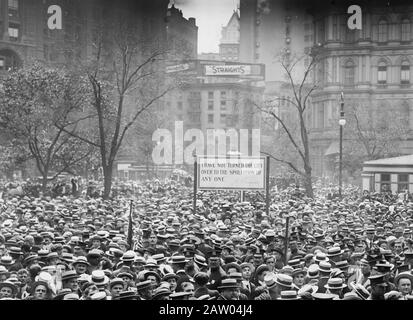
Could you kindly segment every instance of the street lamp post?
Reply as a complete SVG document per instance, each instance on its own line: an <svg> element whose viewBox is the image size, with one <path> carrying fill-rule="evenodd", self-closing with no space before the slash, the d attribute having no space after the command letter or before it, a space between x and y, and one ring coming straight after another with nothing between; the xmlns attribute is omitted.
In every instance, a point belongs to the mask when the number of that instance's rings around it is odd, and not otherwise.
<svg viewBox="0 0 413 320"><path fill-rule="evenodd" d="M343 128L346 123L346 119L344 117L344 95L342 91L341 93L340 106L340 112L339 125L340 129L339 146L339 195L341 199L342 197L342 154L343 134Z"/></svg>

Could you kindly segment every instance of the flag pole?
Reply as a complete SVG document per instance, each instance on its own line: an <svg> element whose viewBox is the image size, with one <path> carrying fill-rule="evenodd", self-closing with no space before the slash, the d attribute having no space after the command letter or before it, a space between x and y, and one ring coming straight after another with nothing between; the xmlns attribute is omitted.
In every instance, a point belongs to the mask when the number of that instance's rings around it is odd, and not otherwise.
<svg viewBox="0 0 413 320"><path fill-rule="evenodd" d="M129 246L129 250L133 250L133 235L132 216L133 200L131 200L130 203L130 207L129 222L128 229L127 242Z"/></svg>

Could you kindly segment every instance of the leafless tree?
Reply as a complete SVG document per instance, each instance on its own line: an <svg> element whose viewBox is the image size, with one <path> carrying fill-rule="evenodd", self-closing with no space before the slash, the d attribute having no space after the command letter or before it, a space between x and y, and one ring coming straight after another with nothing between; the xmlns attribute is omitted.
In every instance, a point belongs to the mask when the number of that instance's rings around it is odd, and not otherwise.
<svg viewBox="0 0 413 320"><path fill-rule="evenodd" d="M285 135L286 139L300 161L296 162L286 159L285 154L274 154L273 152L261 151L262 154L267 155L272 159L286 165L301 177L303 181L307 196L313 197L312 176L312 168L310 162L310 151L309 138L305 115L311 94L318 86L314 83L310 83L312 73L319 60L316 56L310 56L310 60L301 78L297 79L296 70L297 65L303 61L304 56L295 59L290 63L285 59L280 59L280 63L288 81L289 87L292 93L292 98L284 97L278 97L277 102L284 101L295 109L293 114L298 124L298 130L295 130L295 124L293 125L281 117L275 105L276 101L260 105L254 102L254 106L261 112L278 122L282 131ZM279 143L276 139L275 143Z"/></svg>

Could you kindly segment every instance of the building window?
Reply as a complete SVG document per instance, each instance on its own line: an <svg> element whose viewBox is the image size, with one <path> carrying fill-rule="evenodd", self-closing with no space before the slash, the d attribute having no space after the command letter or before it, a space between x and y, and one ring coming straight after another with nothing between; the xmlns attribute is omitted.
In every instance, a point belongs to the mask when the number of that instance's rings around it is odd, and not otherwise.
<svg viewBox="0 0 413 320"><path fill-rule="evenodd" d="M322 102L317 108L317 128L324 128L324 105Z"/></svg>
<svg viewBox="0 0 413 320"><path fill-rule="evenodd" d="M336 15L335 14L332 18L332 22L333 26L332 33L333 39L335 40L339 39L338 26L338 16Z"/></svg>
<svg viewBox="0 0 413 320"><path fill-rule="evenodd" d="M222 99L226 99L226 91L222 91L220 92L221 98Z"/></svg>
<svg viewBox="0 0 413 320"><path fill-rule="evenodd" d="M411 28L409 19L405 19L402 21L401 28L401 40L404 41L410 41L410 28Z"/></svg>
<svg viewBox="0 0 413 320"><path fill-rule="evenodd" d="M209 100L214 99L214 92L213 91L209 91L208 94L208 99L211 99Z"/></svg>
<svg viewBox="0 0 413 320"><path fill-rule="evenodd" d="M208 114L208 122L209 124L213 124L214 122L214 115L212 114Z"/></svg>
<svg viewBox="0 0 413 320"><path fill-rule="evenodd" d="M383 84L387 83L387 67L386 63L382 61L382 62L379 63L378 68L378 82L379 84Z"/></svg>
<svg viewBox="0 0 413 320"><path fill-rule="evenodd" d="M380 191L383 192L390 191L391 189L390 187L391 183L390 174L381 174L380 179Z"/></svg>
<svg viewBox="0 0 413 320"><path fill-rule="evenodd" d="M386 42L388 37L388 25L386 20L380 20L378 26L378 41L381 42Z"/></svg>
<svg viewBox="0 0 413 320"><path fill-rule="evenodd" d="M221 114L220 116L220 120L221 124L226 124L227 115L225 114Z"/></svg>
<svg viewBox="0 0 413 320"><path fill-rule="evenodd" d="M178 110L182 110L183 108L183 103L180 101L178 101L177 104L177 108Z"/></svg>
<svg viewBox="0 0 413 320"><path fill-rule="evenodd" d="M324 20L320 20L318 23L317 41L320 43L323 43L325 40L325 33L324 24Z"/></svg>
<svg viewBox="0 0 413 320"><path fill-rule="evenodd" d="M14 24L9 24L9 26L8 31L10 40L15 41L17 41L19 37L19 26Z"/></svg>
<svg viewBox="0 0 413 320"><path fill-rule="evenodd" d="M19 7L19 1L17 0L8 0L8 7L10 10L14 10L17 11Z"/></svg>
<svg viewBox="0 0 413 320"><path fill-rule="evenodd" d="M345 63L344 78L345 76L344 81L345 85L354 85L355 79L355 66L353 61L351 60L350 60Z"/></svg>
<svg viewBox="0 0 413 320"><path fill-rule="evenodd" d="M214 108L214 101L208 101L208 110L213 110Z"/></svg>
<svg viewBox="0 0 413 320"><path fill-rule="evenodd" d="M320 84L324 84L325 67L325 60L321 60L318 66L318 69L317 80Z"/></svg>
<svg viewBox="0 0 413 320"><path fill-rule="evenodd" d="M226 110L226 101L225 100L221 100L220 110L221 109L222 110Z"/></svg>
<svg viewBox="0 0 413 320"><path fill-rule="evenodd" d="M405 61L402 62L401 67L401 84L409 84L410 82L410 66L409 62L405 60Z"/></svg>
<svg viewBox="0 0 413 320"><path fill-rule="evenodd" d="M194 91L196 92L190 92L189 95L189 99L200 100L200 92Z"/></svg>
<svg viewBox="0 0 413 320"><path fill-rule="evenodd" d="M398 192L404 192L404 191L409 189L409 175L407 174L398 174Z"/></svg>
<svg viewBox="0 0 413 320"><path fill-rule="evenodd" d="M182 114L178 114L177 116L177 120L182 121L183 119L183 115Z"/></svg>

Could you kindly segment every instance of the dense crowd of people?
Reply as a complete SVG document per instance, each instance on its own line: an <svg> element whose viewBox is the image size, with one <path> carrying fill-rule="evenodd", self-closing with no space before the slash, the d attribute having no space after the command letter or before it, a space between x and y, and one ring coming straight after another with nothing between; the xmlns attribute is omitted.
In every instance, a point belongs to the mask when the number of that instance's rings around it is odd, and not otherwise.
<svg viewBox="0 0 413 320"><path fill-rule="evenodd" d="M196 212L193 212L192 187L180 181L168 180L163 182L153 180L138 184L130 183L118 184L110 200L105 200L86 191L53 196L4 194L0 202L0 299L41 300L274 300L316 300L320 299L341 300L412 300L413 266L413 203L409 198L396 195L362 192L359 188L347 186L341 198L328 187L315 183L315 199L304 196L303 190L293 187L272 189L270 208L267 214L263 194L249 192L241 201L239 192L201 191L197 194Z"/></svg>

